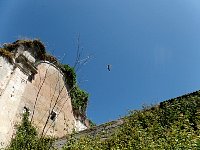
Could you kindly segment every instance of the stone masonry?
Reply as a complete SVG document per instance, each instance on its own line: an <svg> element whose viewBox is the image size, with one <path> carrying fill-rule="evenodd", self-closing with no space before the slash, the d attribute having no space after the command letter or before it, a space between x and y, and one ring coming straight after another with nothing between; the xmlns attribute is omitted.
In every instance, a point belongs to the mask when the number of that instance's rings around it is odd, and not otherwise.
<svg viewBox="0 0 200 150"><path fill-rule="evenodd" d="M4 57L0 56L0 123L0 148L4 148L10 141L15 132L15 125L21 121L23 113L28 110L30 113L30 119L37 128L40 134L49 135L56 137L61 137L72 132L73 128L78 131L88 128L82 123L74 116L71 103L71 99L69 95L69 91L64 81L64 77L60 69L55 66L54 64L47 61L38 61L34 58L29 49L22 45L21 44L18 48L14 58L14 63L12 64L7 61Z"/></svg>

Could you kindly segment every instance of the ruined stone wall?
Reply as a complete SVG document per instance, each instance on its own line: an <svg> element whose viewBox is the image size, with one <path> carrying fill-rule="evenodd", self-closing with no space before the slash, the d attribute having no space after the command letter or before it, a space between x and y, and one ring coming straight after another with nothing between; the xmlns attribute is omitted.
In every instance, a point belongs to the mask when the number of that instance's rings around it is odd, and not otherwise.
<svg viewBox="0 0 200 150"><path fill-rule="evenodd" d="M15 125L20 122L22 118L22 115L27 109L30 113L30 119L37 128L40 134L49 135L56 137L61 137L69 133L74 129L78 131L82 130L86 128L86 126L74 117L71 103L71 99L69 96L69 92L70 92L65 84L64 77L60 69L51 63L43 61L37 61L28 50L26 50L24 46L19 46L15 55L14 62L15 63L11 64L4 58L0 55L0 123L0 149L6 146L15 132Z"/></svg>
<svg viewBox="0 0 200 150"><path fill-rule="evenodd" d="M0 87L0 96L1 96L6 86L6 85L8 82L10 78L9 79L11 72L12 74L13 67L14 66L7 62L7 61L4 57L0 57L0 80L1 78Z"/></svg>
<svg viewBox="0 0 200 150"><path fill-rule="evenodd" d="M44 134L48 135L52 135L58 137L60 137L70 132L74 127L75 120L72 109L71 100L65 84L63 80L63 76L61 72L55 66L48 62L40 62L37 67L38 74L36 74L31 82L28 82L25 90L22 96L21 102L18 108L18 112L23 112L24 108L30 109L30 118L34 117L33 118L32 123L39 128L39 132L42 133L44 127L45 127ZM21 116L20 113L17 115ZM45 126L46 123L46 128Z"/></svg>
<svg viewBox="0 0 200 150"><path fill-rule="evenodd" d="M0 83L1 87L0 106L0 147L1 147L7 144L12 136L14 128L15 122L15 116L18 110L18 106L20 105L22 95L23 95L26 86L26 82L21 82L25 80L27 80L27 75L25 75L19 68L15 68L13 71L13 66L10 65L6 60L1 58L0 71L1 76Z"/></svg>

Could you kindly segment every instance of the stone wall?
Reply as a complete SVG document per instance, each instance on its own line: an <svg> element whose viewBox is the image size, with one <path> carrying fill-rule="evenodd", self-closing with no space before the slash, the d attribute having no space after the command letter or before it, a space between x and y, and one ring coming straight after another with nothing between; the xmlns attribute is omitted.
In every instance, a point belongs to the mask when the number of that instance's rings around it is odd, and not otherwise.
<svg viewBox="0 0 200 150"><path fill-rule="evenodd" d="M5 147L9 142L15 132L15 125L19 123L22 119L22 115L27 109L30 113L30 119L37 128L40 134L46 135L50 135L54 137L61 137L69 133L74 129L78 131L86 129L86 126L74 117L71 103L71 99L69 96L69 91L65 83L63 74L55 65L47 61L37 61L32 55L28 49L27 49L22 45L18 47L18 48L13 59L14 63L10 64L6 59L0 56L0 123L0 148Z"/></svg>
<svg viewBox="0 0 200 150"><path fill-rule="evenodd" d="M4 58L3 61L0 62L3 64L0 64L2 66L0 70L1 77L4 79L0 79L1 90L0 103L0 143L1 145L0 146L3 146L7 144L9 140L12 136L14 128L15 122L15 116L16 114L21 101L21 98L24 92L26 86L26 82L21 82L27 80L27 75L25 75L19 68L15 68L13 71L13 67L11 65L7 65L8 63Z"/></svg>
<svg viewBox="0 0 200 150"><path fill-rule="evenodd" d="M18 108L18 112L23 112L24 107L25 108L29 109L31 113L30 116L32 119L33 124L39 128L39 132L42 133L44 127L45 127L44 134L50 135L58 137L62 136L68 133L73 129L75 121L73 114L71 102L67 89L63 80L63 76L61 72L55 66L50 63L46 62L42 62L37 65L38 74L36 74L31 82L28 82L25 90L22 96L21 102ZM21 116L20 113L17 115ZM46 128L45 126L46 123Z"/></svg>
<svg viewBox="0 0 200 150"><path fill-rule="evenodd" d="M0 87L0 96L1 96L10 78L11 72L12 74L13 66L9 63L8 62L4 57L0 57L0 80L1 78Z"/></svg>

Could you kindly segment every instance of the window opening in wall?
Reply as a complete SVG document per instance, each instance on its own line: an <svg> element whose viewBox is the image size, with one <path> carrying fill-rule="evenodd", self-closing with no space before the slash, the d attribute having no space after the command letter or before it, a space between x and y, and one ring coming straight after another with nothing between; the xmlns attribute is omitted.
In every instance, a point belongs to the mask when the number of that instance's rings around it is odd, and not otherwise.
<svg viewBox="0 0 200 150"><path fill-rule="evenodd" d="M32 81L33 79L34 81L35 76L34 78L35 74L34 73L30 73L32 74L28 76L28 79L31 83Z"/></svg>
<svg viewBox="0 0 200 150"><path fill-rule="evenodd" d="M24 106L23 109L23 113L29 113L30 115L30 109L28 107Z"/></svg>
<svg viewBox="0 0 200 150"><path fill-rule="evenodd" d="M57 114L54 110L53 112L52 110L50 118L52 121L55 121L57 116Z"/></svg>

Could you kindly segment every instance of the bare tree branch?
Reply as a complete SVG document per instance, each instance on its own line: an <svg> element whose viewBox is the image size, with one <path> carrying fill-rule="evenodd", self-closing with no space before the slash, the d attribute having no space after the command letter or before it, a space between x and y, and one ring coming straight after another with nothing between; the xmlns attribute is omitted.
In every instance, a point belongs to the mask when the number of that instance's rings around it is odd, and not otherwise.
<svg viewBox="0 0 200 150"><path fill-rule="evenodd" d="M88 63L88 62L91 58L92 55L89 55L83 58L83 50L84 50L82 46L81 48L80 39L80 34L78 34L77 41L76 45L77 45L76 51L76 55L75 62L73 67L76 73L87 63Z"/></svg>

